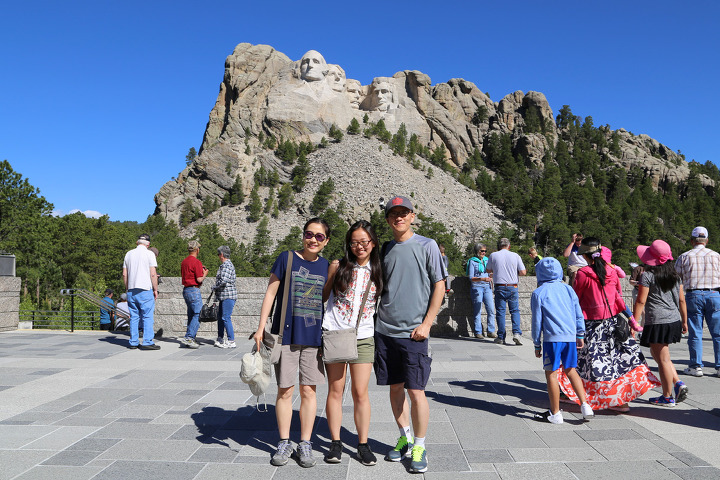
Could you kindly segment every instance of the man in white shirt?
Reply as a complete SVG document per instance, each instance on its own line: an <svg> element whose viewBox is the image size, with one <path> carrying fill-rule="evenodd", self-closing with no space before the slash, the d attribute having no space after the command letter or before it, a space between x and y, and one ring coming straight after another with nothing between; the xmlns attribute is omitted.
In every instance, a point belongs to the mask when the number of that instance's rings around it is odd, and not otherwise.
<svg viewBox="0 0 720 480"><path fill-rule="evenodd" d="M141 234L137 241L137 247L126 253L123 268L123 279L127 292L128 306L130 313L130 341L129 348L134 349L138 348L142 350L159 350L161 346L154 344L154 322L153 313L158 291L157 275L156 271L157 263L155 255L148 248L151 238L146 234ZM139 345L139 323L142 318L143 324L143 342Z"/></svg>

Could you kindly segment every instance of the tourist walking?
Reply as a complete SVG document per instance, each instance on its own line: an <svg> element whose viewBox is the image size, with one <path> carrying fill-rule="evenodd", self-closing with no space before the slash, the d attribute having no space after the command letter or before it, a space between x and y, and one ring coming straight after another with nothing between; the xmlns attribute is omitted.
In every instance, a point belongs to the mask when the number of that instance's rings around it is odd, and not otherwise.
<svg viewBox="0 0 720 480"><path fill-rule="evenodd" d="M200 289L201 285L208 273L208 269L204 266L198 258L199 251L201 244L195 240L188 241L188 256L181 262L181 279L183 287L183 295L187 308L187 326L185 335L180 342L182 347L196 349L200 347L196 341L196 337L199 327L199 317L203 304L202 297Z"/></svg>
<svg viewBox="0 0 720 480"><path fill-rule="evenodd" d="M325 289L328 294L327 307L323 322L323 330L330 331L349 329L357 329L357 358L348 362L326 363L328 390L326 405L326 414L331 437L331 445L323 460L329 463L340 463L343 446L340 436L342 420L342 401L348 367L350 372L355 424L358 438L357 457L364 465L375 465L377 460L368 443L371 408L368 391L375 353L374 330L374 318L377 296L382 291L383 283L377 235L369 222L362 220L353 224L347 232L345 240L345 256L340 260L331 262Z"/></svg>
<svg viewBox="0 0 720 480"><path fill-rule="evenodd" d="M576 294L572 288L563 282L563 270L559 261L551 257L540 260L535 266L538 287L533 291L531 298L532 327L531 332L536 358L543 358L543 367L546 377L550 407L548 411L535 416L536 419L555 424L563 423L563 416L560 410L560 390L558 380L558 370L562 364L563 372L572 385L573 390L581 403L581 413L584 419L591 419L594 415L593 410L587 402L581 379L576 371L577 361L577 350L584 347L585 326L582 311Z"/></svg>
<svg viewBox="0 0 720 480"><path fill-rule="evenodd" d="M688 322L688 344L690 359L690 364L683 372L689 375L699 377L703 376L702 344L703 328L703 321L707 324L713 343L715 375L720 376L720 254L706 247L708 240L708 232L705 227L699 226L693 229L691 236L692 249L680 255L675 265L676 270L682 278L686 299Z"/></svg>
<svg viewBox="0 0 720 480"><path fill-rule="evenodd" d="M628 309L617 289L618 273L601 258L601 244L598 238L586 237L582 241L578 254L583 255L588 265L578 270L573 287L578 297L585 321L585 345L578 355L578 373L582 379L588 402L594 410L610 409L622 412L629 412L628 403L652 388L660 385L659 380L650 372L643 355L634 338L628 334L622 343L616 339L615 334L617 324L616 315ZM573 402L578 400L567 377L561 372L559 376L562 390Z"/></svg>
<svg viewBox="0 0 720 480"><path fill-rule="evenodd" d="M668 344L680 342L683 333L687 332L687 313L685 299L680 278L675 270L670 246L662 240L656 240L649 246L637 246L637 255L646 266L640 279L638 296L634 308L634 315L637 319L644 310L646 314L644 328L640 342L640 346L649 347L652 355L657 364L663 392L661 396L649 399L650 403L673 408L676 403L684 401L687 396L688 388L679 378L676 370L671 360Z"/></svg>
<svg viewBox="0 0 720 480"><path fill-rule="evenodd" d="M236 276L235 268L230 258L231 252L229 246L224 245L217 248L218 254L221 264L217 271L214 289L215 298L219 302L218 319L218 337L213 345L220 348L236 348L232 318L232 312L237 299Z"/></svg>
<svg viewBox="0 0 720 480"><path fill-rule="evenodd" d="M270 463L276 466L286 465L293 452L290 436L290 429L293 411L293 391L299 373L300 395L300 439L296 452L298 463L304 467L313 467L316 462L312 452L311 438L317 410L316 385L324 383L325 373L320 350L323 315L323 289L328 275L328 261L319 255L327 244L330 232L328 224L320 218L312 218L304 225L301 251L285 251L278 256L272 267L269 282L261 308L259 324L253 337L259 352L263 339L266 324L275 302L271 332L281 336L281 350L279 362L274 366L278 389L276 400L276 418L280 440ZM286 311L281 314L285 289L288 293ZM287 267L291 255L292 257L290 272Z"/></svg>

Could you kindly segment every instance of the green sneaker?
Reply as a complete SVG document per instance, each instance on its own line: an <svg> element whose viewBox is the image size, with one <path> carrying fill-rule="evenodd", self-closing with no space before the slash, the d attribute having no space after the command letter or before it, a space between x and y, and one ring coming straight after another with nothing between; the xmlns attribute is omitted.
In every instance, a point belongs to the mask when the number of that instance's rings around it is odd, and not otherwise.
<svg viewBox="0 0 720 480"><path fill-rule="evenodd" d="M398 462L402 460L402 458L410 455L410 451L413 447L413 437L400 436L395 447L393 450L389 451L385 458L386 461Z"/></svg>
<svg viewBox="0 0 720 480"><path fill-rule="evenodd" d="M410 472L415 473L422 473L427 471L428 466L427 459L426 450L423 446L415 445L411 451L411 457Z"/></svg>

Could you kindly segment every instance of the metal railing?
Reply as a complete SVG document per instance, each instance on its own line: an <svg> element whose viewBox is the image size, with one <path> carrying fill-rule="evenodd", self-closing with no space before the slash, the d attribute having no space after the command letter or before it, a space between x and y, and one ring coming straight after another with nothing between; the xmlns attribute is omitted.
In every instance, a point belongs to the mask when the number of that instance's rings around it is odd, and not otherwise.
<svg viewBox="0 0 720 480"><path fill-rule="evenodd" d="M32 329L43 329L66 330L74 331L75 329L84 330L100 330L100 317L98 311L78 311L34 310L32 311L19 311L19 318L20 322L32 322Z"/></svg>

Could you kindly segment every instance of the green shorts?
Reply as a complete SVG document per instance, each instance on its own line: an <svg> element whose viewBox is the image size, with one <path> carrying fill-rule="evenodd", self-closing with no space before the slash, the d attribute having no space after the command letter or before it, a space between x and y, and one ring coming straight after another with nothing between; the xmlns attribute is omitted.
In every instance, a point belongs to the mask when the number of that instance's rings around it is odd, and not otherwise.
<svg viewBox="0 0 720 480"><path fill-rule="evenodd" d="M372 364L374 362L375 350L375 344L374 337L367 337L369 338L358 340L357 343L358 353L358 357L356 360L350 361L347 363L355 364L368 363Z"/></svg>

